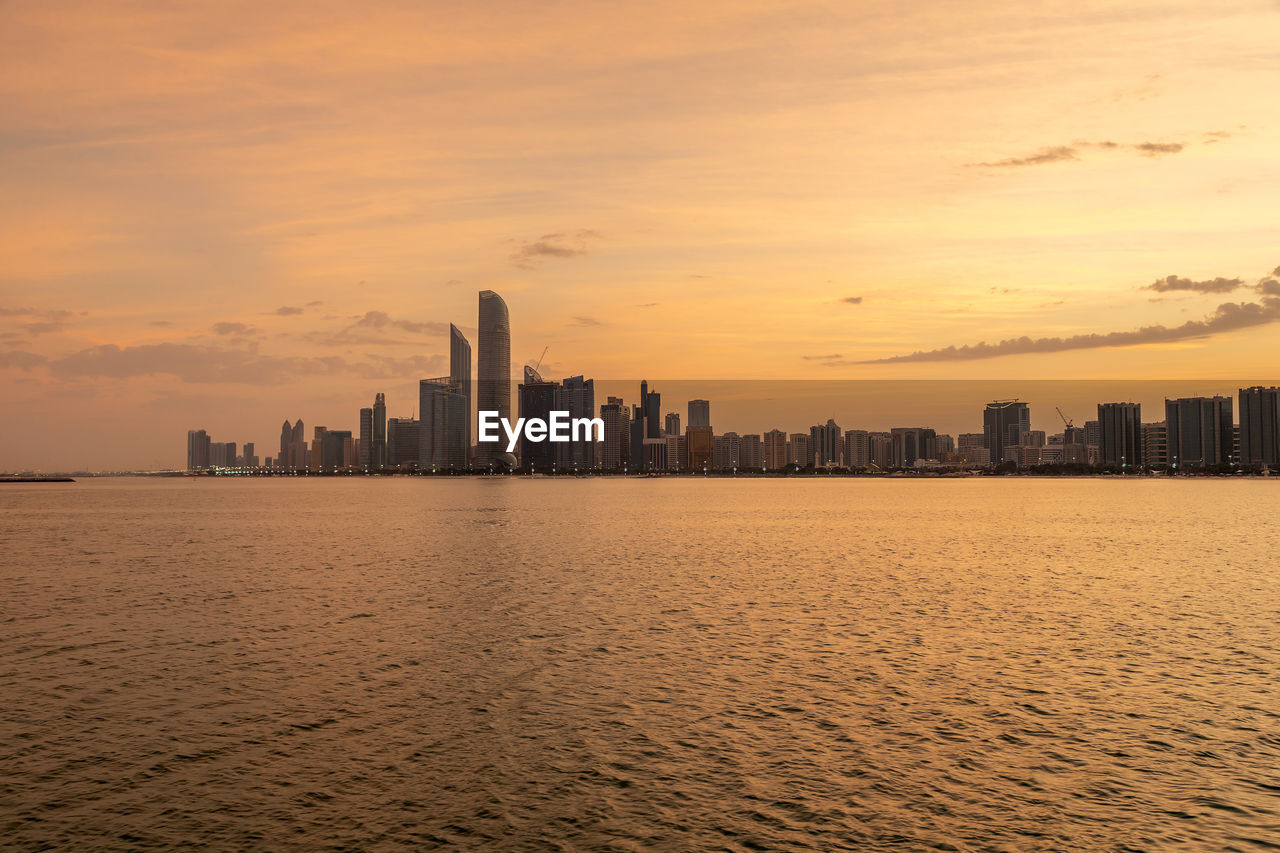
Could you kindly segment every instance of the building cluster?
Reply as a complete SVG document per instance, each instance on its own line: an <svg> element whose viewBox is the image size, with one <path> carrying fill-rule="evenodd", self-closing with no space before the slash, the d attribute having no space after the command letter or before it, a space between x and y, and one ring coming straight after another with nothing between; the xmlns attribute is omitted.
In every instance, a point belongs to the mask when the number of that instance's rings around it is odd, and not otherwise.
<svg viewBox="0 0 1280 853"><path fill-rule="evenodd" d="M594 381L579 375L556 381L543 379L536 367L526 366L516 392L517 418L550 420L551 412L566 411L572 419L599 417L603 423L603 441L587 435L568 442L532 441L524 434L511 454L504 443L476 443L474 427L477 411L492 411L511 421L510 319L505 301L491 290L479 293L478 352L473 406L471 343L451 323L449 375L420 380L416 416L388 418L384 393L377 393L372 406L359 409L358 431L314 427L309 438L302 420L282 423L278 455L259 460L249 442L238 455L236 443L212 442L204 430L188 431L188 471L243 471L281 473L448 473L521 471L539 473L765 472L807 470L879 472L900 470L1069 467L1121 471L1280 471L1280 387L1240 388L1238 425L1232 398L1220 396L1166 399L1163 421L1143 422L1140 403L1099 403L1096 418L1078 427L1061 414L1062 432L1032 429L1029 404L1019 400L996 400L984 406L982 431L951 436L926 427L901 427L883 431L844 429L832 419L805 432L770 431L762 434L715 433L709 400L688 400L686 421L675 411L663 412L660 393L642 381L636 404L611 395L596 408Z"/></svg>

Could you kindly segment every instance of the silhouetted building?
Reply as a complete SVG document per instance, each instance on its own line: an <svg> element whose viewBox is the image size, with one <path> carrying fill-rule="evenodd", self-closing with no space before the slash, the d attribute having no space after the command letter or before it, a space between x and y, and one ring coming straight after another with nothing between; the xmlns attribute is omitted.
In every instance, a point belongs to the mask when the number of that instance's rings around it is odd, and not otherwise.
<svg viewBox="0 0 1280 853"><path fill-rule="evenodd" d="M670 412L665 415L664 433L668 435L681 435L681 420L679 414L675 412Z"/></svg>
<svg viewBox="0 0 1280 853"><path fill-rule="evenodd" d="M471 365L471 345L461 331L451 322L450 327L450 364L449 375L451 380L458 388L464 400L464 422L463 429L464 467L468 459L472 445L472 427L473 419ZM509 359L509 327L508 329L508 361Z"/></svg>
<svg viewBox="0 0 1280 853"><path fill-rule="evenodd" d="M1163 468L1168 466L1168 439L1166 422L1161 421L1141 425L1143 464L1153 468Z"/></svg>
<svg viewBox="0 0 1280 853"><path fill-rule="evenodd" d="M699 471L711 468L713 464L713 434L711 426L691 426L686 427L687 469Z"/></svg>
<svg viewBox="0 0 1280 853"><path fill-rule="evenodd" d="M526 365L523 370L523 382L517 388L518 417L528 420L536 418L549 423L552 411L556 409L558 387L557 383L544 380L533 367ZM533 441L527 434L522 432L518 445L520 467L533 471L551 471L556 461L556 445L546 437L540 441Z"/></svg>
<svg viewBox="0 0 1280 853"><path fill-rule="evenodd" d="M255 468L259 467L259 460L256 454L256 450L255 443L250 442L243 445L243 453L241 461L242 466L248 468Z"/></svg>
<svg viewBox="0 0 1280 853"><path fill-rule="evenodd" d="M808 451L809 464L815 467L831 467L840 464L841 448L841 429L833 419L829 419L825 425L815 425L810 428L810 439Z"/></svg>
<svg viewBox="0 0 1280 853"><path fill-rule="evenodd" d="M369 407L359 409L359 432L357 465L363 470L367 470L371 467L373 434L373 409Z"/></svg>
<svg viewBox="0 0 1280 853"><path fill-rule="evenodd" d="M615 471L624 469L629 460L629 450L630 412L622 398L609 396L605 404L601 405L600 416L604 424L604 440L601 452L601 467L605 470Z"/></svg>
<svg viewBox="0 0 1280 853"><path fill-rule="evenodd" d="M1030 430L1030 418L1028 404L1016 400L989 402L984 411L984 446L989 452L992 464L1012 459L1014 455L1006 450L1020 445L1022 433Z"/></svg>
<svg viewBox="0 0 1280 853"><path fill-rule="evenodd" d="M917 460L937 459L935 430L927 428L893 428L890 433L892 445L892 467L915 467Z"/></svg>
<svg viewBox="0 0 1280 853"><path fill-rule="evenodd" d="M419 380L419 393L418 469L424 472L438 472L461 471L467 467L466 425L468 421L465 398L461 387L449 377Z"/></svg>
<svg viewBox="0 0 1280 853"><path fill-rule="evenodd" d="M1097 409L1100 428L1100 460L1103 465L1124 468L1136 468L1143 464L1143 446L1141 430L1141 408L1139 403L1099 403Z"/></svg>
<svg viewBox="0 0 1280 853"><path fill-rule="evenodd" d="M321 459L320 470L326 472L332 472L341 470L355 461L348 462L346 455L349 445L354 446L351 432L347 430L325 430L321 438Z"/></svg>
<svg viewBox="0 0 1280 853"><path fill-rule="evenodd" d="M787 463L788 443L786 433L778 428L763 434L763 454L762 467L766 470L779 470L785 467Z"/></svg>
<svg viewBox="0 0 1280 853"><path fill-rule="evenodd" d="M762 437L758 434L747 434L740 437L739 467L752 470L761 469L763 465L763 450Z"/></svg>
<svg viewBox="0 0 1280 853"><path fill-rule="evenodd" d="M477 407L479 411L496 411L500 417L510 421L511 407L510 321L507 307L503 299L494 291L486 290L479 293L477 381ZM478 467L486 467L492 462L505 455L505 440L479 445Z"/></svg>
<svg viewBox="0 0 1280 853"><path fill-rule="evenodd" d="M1225 396L1184 398L1165 402L1169 463L1173 469L1200 468L1228 464L1232 461L1235 440L1232 400Z"/></svg>
<svg viewBox="0 0 1280 853"><path fill-rule="evenodd" d="M1280 387L1254 387L1239 389L1240 422L1239 427L1239 460L1242 465L1257 470L1266 467L1273 470L1280 466Z"/></svg>
<svg viewBox="0 0 1280 853"><path fill-rule="evenodd" d="M370 463L373 470L382 470L389 465L385 397L383 393L376 393L373 409L371 455Z"/></svg>
<svg viewBox="0 0 1280 853"><path fill-rule="evenodd" d="M718 436L713 436L713 446L712 467L717 470L729 470L741 467L741 437L735 432L730 431Z"/></svg>
<svg viewBox="0 0 1280 853"><path fill-rule="evenodd" d="M703 427L711 427L709 409L710 405L709 401L698 399L688 401L688 426Z"/></svg>
<svg viewBox="0 0 1280 853"><path fill-rule="evenodd" d="M876 467L884 470L891 469L894 465L893 438L891 433L879 431L869 432L868 437L870 446L871 464Z"/></svg>
<svg viewBox="0 0 1280 853"><path fill-rule="evenodd" d="M189 430L187 434L187 471L194 471L203 470L209 468L211 464L210 459L211 441L205 430Z"/></svg>
<svg viewBox="0 0 1280 853"><path fill-rule="evenodd" d="M647 380L641 380L640 409L645 421L645 438L657 438L661 436L662 432L661 397L659 392L649 390Z"/></svg>
<svg viewBox="0 0 1280 853"><path fill-rule="evenodd" d="M806 468L810 464L809 441L810 436L806 433L796 433L790 435L787 460L789 464L793 464L801 468Z"/></svg>
<svg viewBox="0 0 1280 853"><path fill-rule="evenodd" d="M842 457L844 466L851 468L866 468L870 463L870 450L869 433L865 430L849 430L844 433Z"/></svg>
<svg viewBox="0 0 1280 853"><path fill-rule="evenodd" d="M418 464L420 423L416 418L390 418L387 422L387 440L389 465L393 468L404 470L416 468Z"/></svg>
<svg viewBox="0 0 1280 853"><path fill-rule="evenodd" d="M561 383L557 395L556 410L567 411L571 420L584 418L588 419L596 417L594 398L594 380L579 376L565 378ZM595 467L595 446L594 433L574 439L571 431L571 441L555 444L557 464L571 470L587 471Z"/></svg>

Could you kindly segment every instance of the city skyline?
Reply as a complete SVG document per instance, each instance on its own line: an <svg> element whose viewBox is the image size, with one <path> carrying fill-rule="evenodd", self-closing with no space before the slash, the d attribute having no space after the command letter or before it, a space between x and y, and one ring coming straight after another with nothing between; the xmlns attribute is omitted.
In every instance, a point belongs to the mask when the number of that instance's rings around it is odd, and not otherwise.
<svg viewBox="0 0 1280 853"><path fill-rule="evenodd" d="M1280 357L1280 275L1271 161L1280 142L1280 108L1272 96L1280 7L1266 2L1078 4L1067 17L1056 6L998 1L977 6L786 3L624 6L489 10L379 3L315 14L312 7L150 10L145 4L8 4L0 46L0 172L7 190L0 209L0 430L9 440L0 467L152 464L155 445L204 411L239 415L264 443L285 409L331 421L325 398L355 398L380 381L393 401L417 396L397 385L449 373L450 321L475 345L474 292L501 292L520 321L511 340L513 374L549 346L544 374L687 379L1210 379L1272 375ZM92 423L111 451L74 458L83 424Z"/></svg>

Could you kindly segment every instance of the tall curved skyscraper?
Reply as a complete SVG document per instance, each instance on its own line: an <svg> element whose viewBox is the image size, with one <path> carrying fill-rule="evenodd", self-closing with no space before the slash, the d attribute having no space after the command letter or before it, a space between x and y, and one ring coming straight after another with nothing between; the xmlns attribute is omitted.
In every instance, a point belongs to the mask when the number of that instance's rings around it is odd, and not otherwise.
<svg viewBox="0 0 1280 853"><path fill-rule="evenodd" d="M497 293L488 290L479 292L477 374L477 411L497 411L500 417L509 419L511 412L510 341L510 322L506 303ZM504 455L504 445L500 443L480 445L477 462L482 467L494 458Z"/></svg>

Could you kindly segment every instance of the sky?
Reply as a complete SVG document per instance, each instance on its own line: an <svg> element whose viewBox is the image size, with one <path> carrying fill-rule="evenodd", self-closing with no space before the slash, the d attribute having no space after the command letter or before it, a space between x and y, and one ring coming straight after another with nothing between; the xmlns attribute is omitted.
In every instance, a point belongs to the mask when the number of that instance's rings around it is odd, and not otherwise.
<svg viewBox="0 0 1280 853"><path fill-rule="evenodd" d="M645 2L89 3L0 1L0 471L181 466L189 427L270 451L285 418L347 429L380 390L394 415L412 412L417 378L445 374L450 321L474 339L478 290L499 291L511 310L513 368L542 354L545 375L778 380L1214 380L1280 376L1280 8L1278 0L1083 2Z"/></svg>

